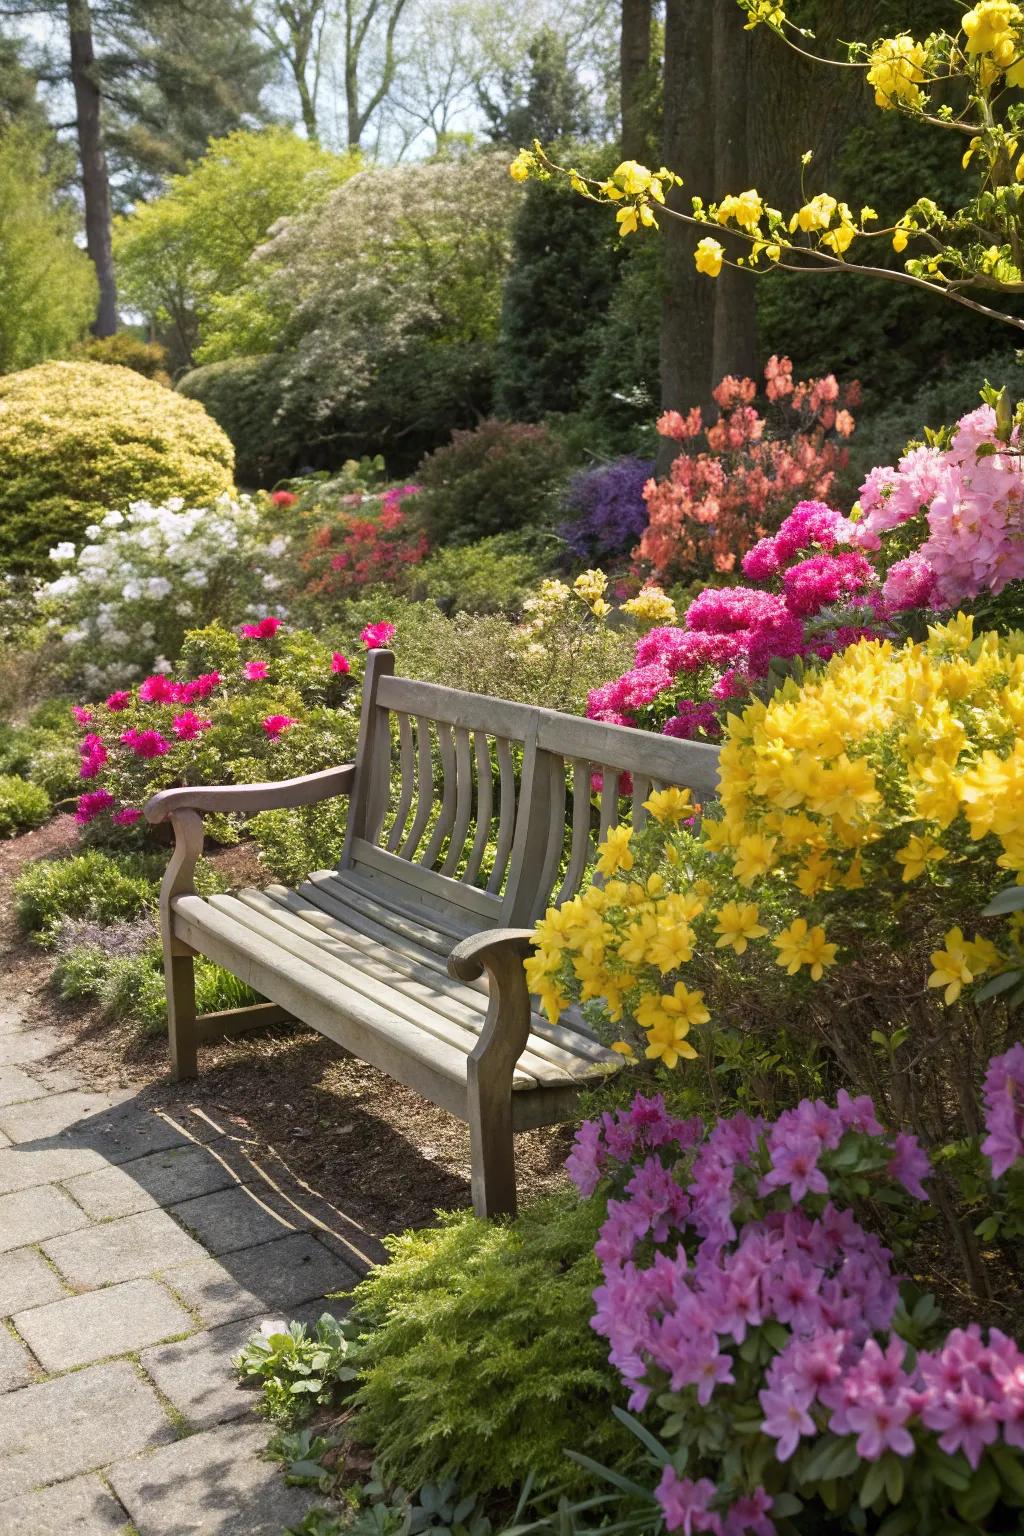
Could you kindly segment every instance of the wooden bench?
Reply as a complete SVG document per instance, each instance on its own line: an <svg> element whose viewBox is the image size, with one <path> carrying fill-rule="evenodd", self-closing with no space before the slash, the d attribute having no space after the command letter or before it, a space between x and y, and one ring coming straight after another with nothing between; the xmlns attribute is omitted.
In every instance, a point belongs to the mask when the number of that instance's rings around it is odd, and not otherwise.
<svg viewBox="0 0 1024 1536"><path fill-rule="evenodd" d="M172 822L176 841L160 894L172 1067L177 1080L196 1076L199 1043L287 1019L297 1019L470 1124L474 1208L486 1216L515 1210L514 1132L571 1118L579 1091L622 1065L573 1010L554 1025L532 1010L522 963L530 948L531 926L550 904L576 894L609 827L626 818L640 826L652 787L687 786L699 799L715 795L718 749L394 676L394 655L378 649L367 660L356 763L274 784L165 790L144 808L150 823ZM317 872L294 890L278 885L203 898L195 890L194 871L203 846L202 813L243 813L312 804L343 793L350 797L345 845L337 869ZM203 954L243 980L269 1002L221 1014L196 1016L193 965Z"/></svg>

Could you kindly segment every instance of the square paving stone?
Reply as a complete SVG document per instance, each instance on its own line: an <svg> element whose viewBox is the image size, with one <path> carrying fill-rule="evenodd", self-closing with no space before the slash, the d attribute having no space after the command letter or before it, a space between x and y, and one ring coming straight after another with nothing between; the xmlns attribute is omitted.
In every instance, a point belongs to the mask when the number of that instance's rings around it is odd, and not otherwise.
<svg viewBox="0 0 1024 1536"><path fill-rule="evenodd" d="M356 1284L356 1275L336 1257L308 1234L296 1234L280 1240L166 1272L163 1278L208 1327L263 1312L277 1317L291 1307Z"/></svg>
<svg viewBox="0 0 1024 1536"><path fill-rule="evenodd" d="M204 1428L254 1412L259 1393L240 1381L232 1362L247 1341L271 1315L265 1313L232 1322L194 1335L189 1339L145 1349L140 1356L143 1367L159 1389L193 1426ZM287 1321L297 1320L311 1325L326 1311L337 1315L337 1306L329 1301L288 1310Z"/></svg>
<svg viewBox="0 0 1024 1536"><path fill-rule="evenodd" d="M58 1301L16 1314L12 1322L47 1371L65 1370L138 1349L195 1329L192 1318L173 1300L166 1289L153 1280L146 1279L127 1282Z"/></svg>
<svg viewBox="0 0 1024 1536"><path fill-rule="evenodd" d="M96 1476L82 1476L0 1504L0 1536L67 1536L71 1531L76 1536L121 1536L127 1522L125 1510Z"/></svg>
<svg viewBox="0 0 1024 1536"><path fill-rule="evenodd" d="M113 1167L108 1167L67 1181L67 1188L93 1219L102 1220L132 1214L158 1206L169 1206L226 1188L235 1182L233 1174L207 1148L186 1145L171 1148Z"/></svg>
<svg viewBox="0 0 1024 1536"><path fill-rule="evenodd" d="M134 1096L130 1090L104 1094L73 1091L53 1095L34 1103L14 1106L0 1110L0 1128L14 1143L39 1148L40 1144L93 1150L101 1154L107 1163L121 1163L153 1151L186 1142L182 1133L160 1116L131 1101Z"/></svg>
<svg viewBox="0 0 1024 1536"><path fill-rule="evenodd" d="M193 1199L171 1207L172 1214L186 1226L212 1254L221 1254L274 1240L297 1230L301 1219L290 1221L276 1214L255 1198L253 1192L242 1186L236 1186L197 1199Z"/></svg>
<svg viewBox="0 0 1024 1536"><path fill-rule="evenodd" d="M14 1027L3 1035L3 1045L2 1054L5 1065L34 1063L55 1055L65 1045L58 1033L49 1030Z"/></svg>
<svg viewBox="0 0 1024 1536"><path fill-rule="evenodd" d="M156 1209L109 1222L100 1223L40 1245L68 1283L77 1287L94 1287L147 1275L153 1272L204 1258L204 1250L163 1211Z"/></svg>
<svg viewBox="0 0 1024 1536"><path fill-rule="evenodd" d="M35 1248L23 1247L0 1255L0 1318L31 1307L45 1305L66 1295L66 1290L52 1268Z"/></svg>
<svg viewBox="0 0 1024 1536"><path fill-rule="evenodd" d="M64 1479L109 1463L115 1456L128 1456L174 1439L174 1432L155 1393L128 1361L113 1361L23 1388L0 1398L0 1501L14 1498L42 1484Z"/></svg>
<svg viewBox="0 0 1024 1536"><path fill-rule="evenodd" d="M47 1185L0 1196L0 1253L52 1237L71 1232L86 1225L89 1219L79 1206L63 1191Z"/></svg>
<svg viewBox="0 0 1024 1536"><path fill-rule="evenodd" d="M43 1097L46 1090L20 1066L4 1064L0 1068L0 1106L6 1106ZM0 1058L5 1053L0 1050Z"/></svg>
<svg viewBox="0 0 1024 1536"><path fill-rule="evenodd" d="M0 1194L28 1188L71 1177L105 1167L107 1161L97 1152L88 1148L62 1148L30 1149L12 1147L0 1132Z"/></svg>
<svg viewBox="0 0 1024 1536"><path fill-rule="evenodd" d="M14 1389L23 1386L32 1379L33 1362L25 1349L4 1327L0 1325L0 1393L9 1393Z"/></svg>
<svg viewBox="0 0 1024 1536"><path fill-rule="evenodd" d="M141 1536L279 1536L283 1528L298 1523L313 1504L324 1500L311 1490L286 1487L279 1465L263 1460L267 1428L233 1424L191 1436L152 1455L112 1467L108 1474L115 1492L128 1511Z"/></svg>

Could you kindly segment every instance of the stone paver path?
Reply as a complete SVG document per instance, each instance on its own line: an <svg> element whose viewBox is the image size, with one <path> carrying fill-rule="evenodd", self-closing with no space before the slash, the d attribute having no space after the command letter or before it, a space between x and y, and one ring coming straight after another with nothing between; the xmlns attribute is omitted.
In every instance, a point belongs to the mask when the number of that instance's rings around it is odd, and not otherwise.
<svg viewBox="0 0 1024 1536"><path fill-rule="evenodd" d="M199 1110L153 1111L132 1091L96 1093L54 1062L60 1039L12 1009L0 1010L0 1536L253 1536L277 1536L315 1501L309 1491L286 1488L279 1467L263 1459L268 1429L252 1410L254 1394L239 1385L230 1361L249 1335L268 1317L314 1318L344 1305L321 1298L352 1286L381 1249L307 1188L249 1162L240 1143Z"/></svg>

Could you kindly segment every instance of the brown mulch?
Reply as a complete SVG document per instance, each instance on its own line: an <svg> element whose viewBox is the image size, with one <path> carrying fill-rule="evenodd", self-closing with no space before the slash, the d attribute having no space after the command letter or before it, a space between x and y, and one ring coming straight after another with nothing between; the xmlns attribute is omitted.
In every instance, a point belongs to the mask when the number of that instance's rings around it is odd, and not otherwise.
<svg viewBox="0 0 1024 1536"><path fill-rule="evenodd" d="M58 1029L67 1043L54 1064L76 1071L95 1089L132 1086L145 1090L146 1103L169 1112L204 1111L239 1139L247 1156L258 1164L278 1162L375 1236L430 1222L435 1211L470 1205L468 1127L368 1065L347 1057L316 1033L299 1027L263 1031L203 1048L197 1082L176 1085L169 1080L165 1041L144 1037L134 1025L106 1021L97 1010L62 1002L51 985L52 957L20 935L12 915L11 883L24 862L76 852L78 834L72 816L61 816L34 832L0 844L0 1002L18 1002L32 1022ZM562 1126L524 1133L515 1140L521 1204L564 1183L563 1164L571 1143L572 1129ZM212 857L232 883L266 883L266 874L251 848L243 846L215 851Z"/></svg>

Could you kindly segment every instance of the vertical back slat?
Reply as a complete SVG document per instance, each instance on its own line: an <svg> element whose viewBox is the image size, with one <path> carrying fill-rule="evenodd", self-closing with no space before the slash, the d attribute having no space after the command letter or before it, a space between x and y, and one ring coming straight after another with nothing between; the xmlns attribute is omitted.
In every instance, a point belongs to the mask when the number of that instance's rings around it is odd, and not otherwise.
<svg viewBox="0 0 1024 1536"><path fill-rule="evenodd" d="M455 816L456 800L456 761L453 728L446 723L438 722L436 726L443 777L441 803L437 820L426 849L419 862L428 868L432 868L445 840L451 832Z"/></svg>
<svg viewBox="0 0 1024 1536"><path fill-rule="evenodd" d="M648 818L648 813L645 809L643 802L649 798L651 791L651 780L645 776L633 773L632 809L632 825L638 831L642 828Z"/></svg>
<svg viewBox="0 0 1024 1536"><path fill-rule="evenodd" d="M581 884L585 870L593 852L590 823L591 819L591 764L583 759L573 759L572 839L566 875L557 897L559 905L576 894Z"/></svg>
<svg viewBox="0 0 1024 1536"><path fill-rule="evenodd" d="M400 857L411 860L415 855L430 817L433 803L433 760L431 736L431 721L416 715L417 757L416 790L417 802L415 815L411 829L400 850Z"/></svg>
<svg viewBox="0 0 1024 1536"><path fill-rule="evenodd" d="M411 720L407 714L398 714L400 771L401 775L400 793L395 815L386 844L388 851L394 852L402 839L411 806L415 783L415 752Z"/></svg>
<svg viewBox="0 0 1024 1536"><path fill-rule="evenodd" d="M473 786L471 742L468 730L461 727L455 727L455 768L456 800L454 822L451 833L448 852L441 872L447 876L454 875L464 851L473 809Z"/></svg>
<svg viewBox="0 0 1024 1536"><path fill-rule="evenodd" d="M355 765L355 781L349 804L346 835L339 866L344 869L351 862L351 850L356 838L375 839L379 833L389 793L390 779L390 725L387 711L376 704L380 678L393 675L395 664L394 653L382 648L373 651L368 658L364 675L359 734Z"/></svg>
<svg viewBox="0 0 1024 1536"><path fill-rule="evenodd" d="M604 841L611 827L617 823L618 817L619 784L620 776L619 772L605 767L600 769L603 781L600 804L600 822L598 840L599 844Z"/></svg>
<svg viewBox="0 0 1024 1536"><path fill-rule="evenodd" d="M495 741L499 768L500 791L498 832L494 864L487 888L491 894L500 892L514 838L516 814L515 775L510 743L506 738L496 737Z"/></svg>
<svg viewBox="0 0 1024 1536"><path fill-rule="evenodd" d="M533 918L539 917L548 905L564 851L566 832L566 769L564 759L553 755L549 760L549 775L550 781L547 847L537 884L537 892L533 907Z"/></svg>
<svg viewBox="0 0 1024 1536"><path fill-rule="evenodd" d="M486 733L477 730L474 734L477 791L476 810L476 832L463 877L466 883L471 884L475 882L481 868L483 857L490 835L493 798L492 767L489 741Z"/></svg>

